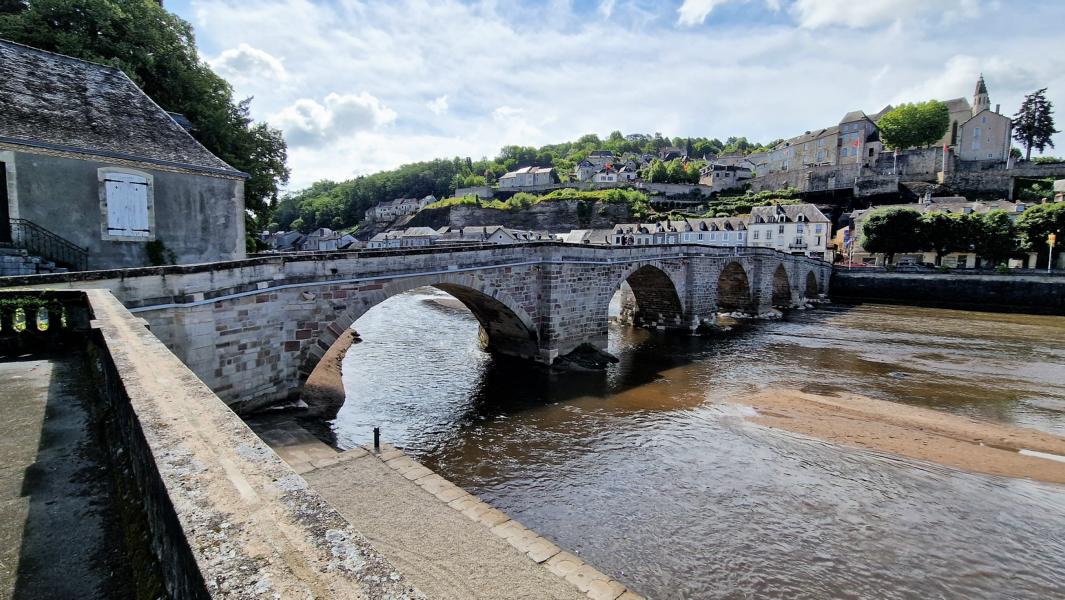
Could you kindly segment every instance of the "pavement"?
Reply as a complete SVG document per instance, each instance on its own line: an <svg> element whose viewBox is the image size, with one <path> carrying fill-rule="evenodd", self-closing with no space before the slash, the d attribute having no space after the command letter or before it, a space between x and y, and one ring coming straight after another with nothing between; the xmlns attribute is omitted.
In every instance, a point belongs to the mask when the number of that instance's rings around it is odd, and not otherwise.
<svg viewBox="0 0 1065 600"><path fill-rule="evenodd" d="M82 353L72 352L64 356L30 357L0 362L0 486L0 599L85 598L128 598L128 590L121 589L129 580L121 565L120 544L114 544L109 523L111 486L105 456L93 436L87 405L95 396L90 387Z"/></svg>
<svg viewBox="0 0 1065 600"><path fill-rule="evenodd" d="M429 598L452 599L534 599L538 600L637 599L636 595L587 564L409 458L391 446L383 445L380 454L361 447L339 453L293 422L253 423L249 425L296 471Z"/></svg>

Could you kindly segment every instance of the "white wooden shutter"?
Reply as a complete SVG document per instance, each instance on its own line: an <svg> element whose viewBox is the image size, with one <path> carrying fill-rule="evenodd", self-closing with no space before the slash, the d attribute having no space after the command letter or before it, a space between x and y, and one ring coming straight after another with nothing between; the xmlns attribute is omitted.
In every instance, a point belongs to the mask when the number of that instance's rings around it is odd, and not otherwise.
<svg viewBox="0 0 1065 600"><path fill-rule="evenodd" d="M148 215L148 184L145 177L124 173L109 173L104 181L107 197L108 233L115 236L132 237L149 237L150 231Z"/></svg>

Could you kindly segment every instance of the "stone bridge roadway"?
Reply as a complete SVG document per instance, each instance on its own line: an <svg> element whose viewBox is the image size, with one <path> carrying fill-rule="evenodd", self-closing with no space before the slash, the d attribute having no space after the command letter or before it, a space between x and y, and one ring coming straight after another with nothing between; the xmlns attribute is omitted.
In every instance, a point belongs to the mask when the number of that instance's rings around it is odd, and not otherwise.
<svg viewBox="0 0 1065 600"><path fill-rule="evenodd" d="M607 343L609 301L626 282L636 302L634 319L642 325L690 329L713 320L719 311L761 312L773 306L789 306L827 291L832 266L823 261L756 248L723 248L693 245L607 247L571 245L550 242L510 246L486 246L282 255L208 264L0 278L0 287L25 286L41 288L106 288L151 325L151 330L217 394L239 412L251 410L294 396L330 346L367 310L394 295L424 286L432 286L453 295L473 312L487 334L487 349L548 364L586 341L602 349Z"/></svg>

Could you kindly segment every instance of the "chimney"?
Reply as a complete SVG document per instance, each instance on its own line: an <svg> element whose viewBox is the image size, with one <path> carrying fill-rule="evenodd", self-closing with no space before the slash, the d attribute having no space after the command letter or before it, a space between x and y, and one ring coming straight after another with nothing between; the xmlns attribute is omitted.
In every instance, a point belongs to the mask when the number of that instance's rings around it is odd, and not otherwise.
<svg viewBox="0 0 1065 600"><path fill-rule="evenodd" d="M1000 104L996 104L995 112L996 114L1000 114Z"/></svg>

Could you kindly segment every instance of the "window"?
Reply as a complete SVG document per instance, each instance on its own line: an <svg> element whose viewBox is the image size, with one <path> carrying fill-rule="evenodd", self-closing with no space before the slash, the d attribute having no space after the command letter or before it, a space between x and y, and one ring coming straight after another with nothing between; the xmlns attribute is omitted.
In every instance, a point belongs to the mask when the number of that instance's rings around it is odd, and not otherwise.
<svg viewBox="0 0 1065 600"><path fill-rule="evenodd" d="M758 240L760 237L760 232L759 230L755 230L753 233L753 239Z"/></svg>
<svg viewBox="0 0 1065 600"><path fill-rule="evenodd" d="M804 226L802 223L798 223L797 226L796 232L799 234L803 234L804 232Z"/></svg>
<svg viewBox="0 0 1065 600"><path fill-rule="evenodd" d="M778 228L778 233L780 234L784 234L785 225L779 225Z"/></svg>
<svg viewBox="0 0 1065 600"><path fill-rule="evenodd" d="M98 170L102 219L102 239L116 241L149 241L154 239L154 206L153 179L150 174L132 170L107 167Z"/></svg>
<svg viewBox="0 0 1065 600"><path fill-rule="evenodd" d="M981 142L980 138L982 132L980 127L975 127L973 131L973 138L971 144L971 150L979 150L981 146Z"/></svg>
<svg viewBox="0 0 1065 600"><path fill-rule="evenodd" d="M982 124L986 124L987 123L987 119L986 115L984 116L982 116L981 121Z"/></svg>
<svg viewBox="0 0 1065 600"><path fill-rule="evenodd" d="M816 224L815 227L815 233L819 234L823 232L823 225L821 224Z"/></svg>
<svg viewBox="0 0 1065 600"><path fill-rule="evenodd" d="M771 230L767 230L766 233L766 240L771 240L772 238L772 232Z"/></svg>
<svg viewBox="0 0 1065 600"><path fill-rule="evenodd" d="M730 241L731 236L730 232L725 231L723 235L723 241Z"/></svg>
<svg viewBox="0 0 1065 600"><path fill-rule="evenodd" d="M710 235L710 240L712 240L712 241L717 239L717 233L715 232L711 232Z"/></svg>

